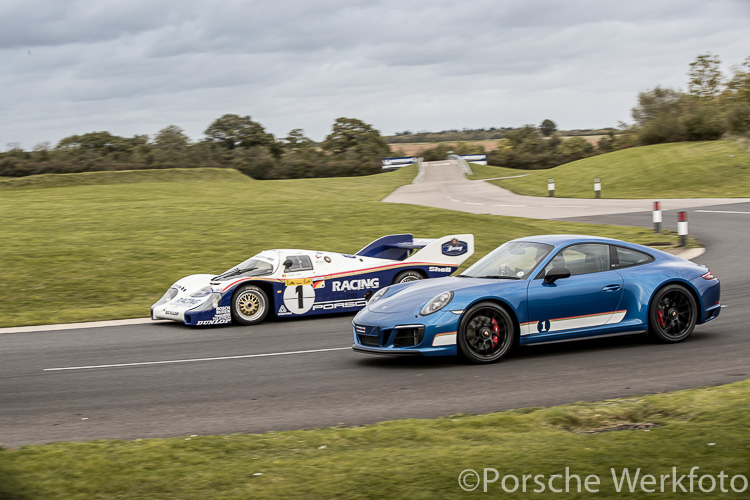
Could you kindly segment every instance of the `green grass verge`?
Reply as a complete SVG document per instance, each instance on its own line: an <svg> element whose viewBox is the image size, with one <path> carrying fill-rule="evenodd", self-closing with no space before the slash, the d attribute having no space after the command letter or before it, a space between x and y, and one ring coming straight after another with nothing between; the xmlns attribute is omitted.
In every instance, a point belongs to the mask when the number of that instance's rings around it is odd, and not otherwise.
<svg viewBox="0 0 750 500"><path fill-rule="evenodd" d="M750 197L750 155L735 143L728 141L712 141L707 142L673 143L633 148L584 159L547 170L537 171L524 171L499 167L472 165L472 179L480 179L531 174L520 178L488 181L519 194L534 196L547 196L547 178L555 178L555 197L594 198L593 184L596 177L602 180L602 198L647 198Z"/></svg>
<svg viewBox="0 0 750 500"><path fill-rule="evenodd" d="M552 233L579 233L608 236L643 243L658 241L676 243L675 233L656 235L645 229L590 225L471 214L431 208L378 202L398 186L412 181L416 167L411 167L369 177L266 181L256 181L228 169L165 170L52 175L0 181L0 212L5 216L0 231L4 249L0 255L0 281L8 291L0 305L0 327L99 320L148 316L150 306L176 280L188 274L221 272L259 251L270 248L300 248L353 252L382 235L409 232L421 237L438 237L445 234L469 232L476 234L476 252L467 265L506 240L526 235Z"/></svg>
<svg viewBox="0 0 750 500"><path fill-rule="evenodd" d="M501 481L487 485L491 497L522 498L643 498L650 496L638 484L635 495L627 490L619 493L611 475L614 468L619 481L623 469L657 476L657 498L747 498L747 493L732 493L730 481L734 475L750 476L750 380L727 385L632 398L517 410L477 416L462 415L431 420L403 420L352 428L332 428L259 434L123 441L109 440L28 446L13 450L0 450L0 497L21 499L160 498L200 499L207 498L397 498L426 499L464 497L457 478L464 469L496 468L502 476L544 475L545 492L533 493L540 486L529 480L527 492L504 493ZM676 466L678 478L698 466L698 476L711 475L719 482L722 470L729 477L724 484L729 493L721 495L718 482L713 493L700 493L697 479L693 482L695 493L684 493L668 479L662 495L659 475L672 475ZM548 489L550 476L565 473L568 466L570 474L599 477L598 493L579 492L575 479L570 484L570 492L553 493ZM623 424L657 424L647 432L636 430L590 433ZM564 480L557 479L551 486L565 490ZM689 478L678 483L689 489ZM736 490L744 485L737 479ZM510 479L506 489L514 488ZM704 490L711 486L705 479Z"/></svg>

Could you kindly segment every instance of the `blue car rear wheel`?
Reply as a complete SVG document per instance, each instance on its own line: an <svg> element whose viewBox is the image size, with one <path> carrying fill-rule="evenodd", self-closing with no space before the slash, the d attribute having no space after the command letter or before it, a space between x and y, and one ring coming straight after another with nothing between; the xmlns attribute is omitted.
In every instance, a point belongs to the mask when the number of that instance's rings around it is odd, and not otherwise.
<svg viewBox="0 0 750 500"><path fill-rule="evenodd" d="M659 342L668 343L680 342L686 339L694 330L697 320L697 309L695 300L690 292L681 285L668 285L658 291L653 300L649 312L649 326L652 337Z"/></svg>
<svg viewBox="0 0 750 500"><path fill-rule="evenodd" d="M471 307L464 315L459 325L458 338L459 353L470 362L478 364L498 361L510 351L514 343L516 334L514 322L506 310L498 304L491 302L481 302Z"/></svg>

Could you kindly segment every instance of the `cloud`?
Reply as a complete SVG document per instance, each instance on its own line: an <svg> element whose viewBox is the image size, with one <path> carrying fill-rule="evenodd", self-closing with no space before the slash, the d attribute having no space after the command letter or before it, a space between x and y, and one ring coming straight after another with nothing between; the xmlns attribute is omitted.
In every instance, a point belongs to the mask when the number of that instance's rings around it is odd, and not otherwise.
<svg viewBox="0 0 750 500"><path fill-rule="evenodd" d="M314 139L322 139L337 116L359 117L388 134L402 129L431 130L468 127L515 126L551 118L564 128L613 126L626 119L639 91L658 85L684 87L688 63L708 49L724 58L727 68L749 56L746 41L750 4L743 0L665 0L658 2L639 0L616 4L598 1L436 0L197 1L27 0L0 3L0 18L7 20L0 34L0 55L5 65L0 77L0 144L19 142L28 148L41 141L56 142L68 135L103 129L119 135L150 134L169 124L179 125L197 140L210 122L225 113L250 114L279 137L292 128L304 128Z"/></svg>

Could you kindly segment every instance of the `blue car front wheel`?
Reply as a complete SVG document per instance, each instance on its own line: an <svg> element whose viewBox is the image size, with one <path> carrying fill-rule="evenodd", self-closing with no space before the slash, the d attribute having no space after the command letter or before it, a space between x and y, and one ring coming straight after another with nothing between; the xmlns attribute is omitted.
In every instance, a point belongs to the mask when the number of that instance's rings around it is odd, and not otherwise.
<svg viewBox="0 0 750 500"><path fill-rule="evenodd" d="M514 343L516 334L514 322L506 310L501 306L492 302L481 302L471 307L463 316L459 326L458 337L458 343L459 353L470 362L478 364L498 361L510 351Z"/></svg>

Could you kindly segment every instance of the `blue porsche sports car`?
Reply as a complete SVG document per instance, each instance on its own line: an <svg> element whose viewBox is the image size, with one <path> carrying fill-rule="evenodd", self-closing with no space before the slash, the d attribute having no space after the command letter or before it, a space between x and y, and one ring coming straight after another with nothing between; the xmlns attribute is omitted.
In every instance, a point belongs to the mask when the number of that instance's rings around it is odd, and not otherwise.
<svg viewBox="0 0 750 500"><path fill-rule="evenodd" d="M507 242L478 261L460 275L388 286L375 293L353 320L354 351L378 354L441 356L459 354L475 364L498 361L516 344L532 344L647 332L656 340L669 343L685 340L696 326L716 318L721 310L719 280L705 267L658 250L614 239L586 236L548 235L521 238Z"/></svg>

